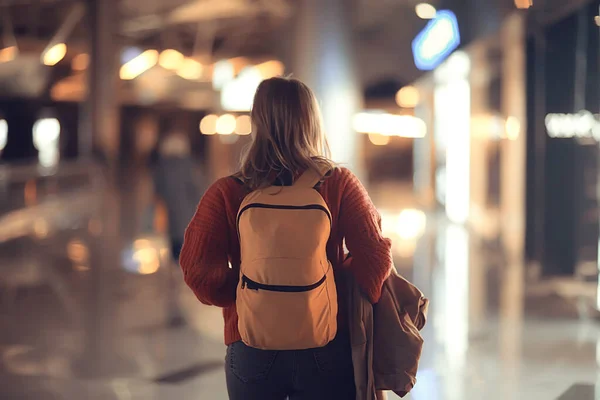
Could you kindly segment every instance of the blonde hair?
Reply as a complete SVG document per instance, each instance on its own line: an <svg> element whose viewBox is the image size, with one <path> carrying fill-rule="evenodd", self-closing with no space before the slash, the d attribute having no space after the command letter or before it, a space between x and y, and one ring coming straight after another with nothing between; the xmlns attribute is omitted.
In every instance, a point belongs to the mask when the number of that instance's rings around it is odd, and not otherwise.
<svg viewBox="0 0 600 400"><path fill-rule="evenodd" d="M315 96L308 86L296 79L277 77L265 80L258 86L254 99L251 115L253 134L253 140L243 157L239 175L250 189L254 190L272 185L274 178L283 172L288 171L293 175L310 168L321 171L334 169L335 165L329 158L329 147L323 131L321 113Z"/></svg>

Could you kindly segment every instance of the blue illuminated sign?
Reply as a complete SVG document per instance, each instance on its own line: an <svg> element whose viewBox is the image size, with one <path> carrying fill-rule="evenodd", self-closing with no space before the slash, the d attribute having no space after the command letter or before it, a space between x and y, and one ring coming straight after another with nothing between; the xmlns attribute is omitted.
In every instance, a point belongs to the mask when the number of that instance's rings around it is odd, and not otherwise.
<svg viewBox="0 0 600 400"><path fill-rule="evenodd" d="M451 11L447 10L437 11L435 18L429 21L425 28L416 36L412 43L412 50L416 67L420 70L433 70L457 48L460 44L460 34L456 15Z"/></svg>

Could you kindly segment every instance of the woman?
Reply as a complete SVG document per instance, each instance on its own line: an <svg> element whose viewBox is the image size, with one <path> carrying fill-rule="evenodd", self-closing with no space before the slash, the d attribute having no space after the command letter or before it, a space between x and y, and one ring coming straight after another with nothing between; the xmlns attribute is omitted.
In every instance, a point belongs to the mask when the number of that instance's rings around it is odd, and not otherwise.
<svg viewBox="0 0 600 400"><path fill-rule="evenodd" d="M376 303L380 297L382 285L391 270L391 242L381 235L380 218L366 191L359 181L349 170L337 167L323 154L327 146L322 128L320 112L314 95L306 85L296 79L272 78L262 82L256 92L251 117L253 126L252 143L242 163L240 172L233 177L222 178L212 185L201 200L196 212L186 231L180 261L186 282L202 303L222 307L225 323L225 342L227 346L226 369L227 386L230 399L254 400L353 399L355 395L351 350L348 335L347 317L344 313L344 292L338 294L337 337L324 347L300 350L261 350L247 346L241 341L236 304L236 290L244 286L240 281L241 252L237 228L237 214L244 198L251 192L272 186L290 186L307 170L329 171L316 188L326 203L330 212L331 228L326 248L327 257L333 266L334 274L342 268L345 255L344 243L353 256L352 264L348 267L371 302Z"/></svg>

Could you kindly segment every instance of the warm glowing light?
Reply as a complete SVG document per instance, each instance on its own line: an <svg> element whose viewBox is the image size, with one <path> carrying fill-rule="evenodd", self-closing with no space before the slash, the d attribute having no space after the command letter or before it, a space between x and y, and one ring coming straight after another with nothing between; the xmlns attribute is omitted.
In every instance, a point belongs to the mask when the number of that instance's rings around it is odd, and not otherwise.
<svg viewBox="0 0 600 400"><path fill-rule="evenodd" d="M394 136L410 138L421 138L426 135L427 127L423 120L412 116L381 113L362 112L354 116L353 121L354 130L360 133L375 133L387 136Z"/></svg>
<svg viewBox="0 0 600 400"><path fill-rule="evenodd" d="M160 260L159 255L156 249L149 247L151 248L142 248L134 251L132 258L135 262L139 263L138 272L143 275L153 274L153 273L157 272L160 266Z"/></svg>
<svg viewBox="0 0 600 400"><path fill-rule="evenodd" d="M75 71L83 71L87 69L89 64L89 58L88 54L82 53L73 58L72 63L72 69Z"/></svg>
<svg viewBox="0 0 600 400"><path fill-rule="evenodd" d="M507 130L506 121L501 116L493 114L478 114L471 117L471 123L472 136L482 139L500 140L506 136L506 128Z"/></svg>
<svg viewBox="0 0 600 400"><path fill-rule="evenodd" d="M376 133L371 133L369 134L368 135L369 140L373 145L380 146L384 146L390 143L391 139L390 136L387 136Z"/></svg>
<svg viewBox="0 0 600 400"><path fill-rule="evenodd" d="M424 234L426 226L426 216L423 211L415 209L405 209L400 214L398 220L397 232L399 237L403 239L416 239Z"/></svg>
<svg viewBox="0 0 600 400"><path fill-rule="evenodd" d="M136 250L138 249L142 249L147 247L151 247L152 246L152 242L148 239L136 239L133 244L133 248Z"/></svg>
<svg viewBox="0 0 600 400"><path fill-rule="evenodd" d="M243 69L238 76L234 80L227 83L223 86L221 93L221 105L224 110L238 112L246 112L250 111L252 106L254 95L258 86L263 79L263 78L258 68L251 66Z"/></svg>
<svg viewBox="0 0 600 400"><path fill-rule="evenodd" d="M46 51L42 55L42 61L45 65L49 66L53 66L62 60L65 56L67 51L67 47L65 43L58 43L53 46Z"/></svg>
<svg viewBox="0 0 600 400"><path fill-rule="evenodd" d="M425 233L426 225L426 216L423 211L415 209L404 209L398 214L389 213L384 211L381 212L382 218L382 229L384 233L389 236L395 236L403 240L411 240L420 238Z"/></svg>
<svg viewBox="0 0 600 400"><path fill-rule="evenodd" d="M437 11L435 7L428 3L420 3L415 6L415 11L418 17L422 19L431 19L435 18Z"/></svg>
<svg viewBox="0 0 600 400"><path fill-rule="evenodd" d="M8 135L8 125L6 120L4 119L0 119L0 151L1 151L6 147Z"/></svg>
<svg viewBox="0 0 600 400"><path fill-rule="evenodd" d="M18 48L15 46L10 46L0 50L0 63L7 62L14 60L18 54Z"/></svg>
<svg viewBox="0 0 600 400"><path fill-rule="evenodd" d="M515 0L515 6L520 9L527 9L533 6L533 0Z"/></svg>
<svg viewBox="0 0 600 400"><path fill-rule="evenodd" d="M274 77L283 75L284 71L284 66L282 62L275 60L272 60L256 65L257 70L259 71L263 79L268 79Z"/></svg>
<svg viewBox="0 0 600 400"><path fill-rule="evenodd" d="M513 116L509 116L506 121L505 125L506 131L506 135L507 139L513 141L517 139L519 137L521 129L521 125L520 122L517 118Z"/></svg>
<svg viewBox="0 0 600 400"><path fill-rule="evenodd" d="M413 108L417 106L420 100L419 90L413 86L407 86L402 88L397 92L395 100L398 106L405 108Z"/></svg>
<svg viewBox="0 0 600 400"><path fill-rule="evenodd" d="M221 135L229 135L233 134L236 128L236 119L233 115L229 114L224 114L217 119L216 126L216 132Z"/></svg>
<svg viewBox="0 0 600 400"><path fill-rule="evenodd" d="M197 80L202 77L203 67L200 63L190 58L186 58L181 65L177 70L177 74L181 77L187 80Z"/></svg>
<svg viewBox="0 0 600 400"><path fill-rule="evenodd" d="M143 53L129 61L122 66L120 70L120 78L124 80L130 80L134 79L140 75L156 65L158 60L158 52L155 50L147 50L143 52Z"/></svg>
<svg viewBox="0 0 600 400"><path fill-rule="evenodd" d="M233 64L228 60L222 60L215 63L213 70L212 82L214 90L220 90L229 82L233 80L235 76L235 72Z"/></svg>
<svg viewBox="0 0 600 400"><path fill-rule="evenodd" d="M393 212L381 211L382 223L382 230L385 236L390 237L394 243L393 250L396 255L407 258L413 256L417 245L418 239L425 233L426 225L426 216L423 211L414 209L405 209L398 214Z"/></svg>
<svg viewBox="0 0 600 400"><path fill-rule="evenodd" d="M160 66L168 70L176 70L181 67L184 60L183 54L176 50L172 49L166 49L161 52L159 58L158 62Z"/></svg>
<svg viewBox="0 0 600 400"><path fill-rule="evenodd" d="M235 133L239 135L249 135L251 132L252 127L251 126L251 119L249 115L241 115L237 117L236 122Z"/></svg>
<svg viewBox="0 0 600 400"><path fill-rule="evenodd" d="M201 120L199 128L200 128L200 132L205 135L213 135L217 133L217 122L219 117L218 116L213 114L208 114L210 115L207 115Z"/></svg>
<svg viewBox="0 0 600 400"><path fill-rule="evenodd" d="M598 26L600 26L600 14L599 16L595 16L594 19L595 24Z"/></svg>

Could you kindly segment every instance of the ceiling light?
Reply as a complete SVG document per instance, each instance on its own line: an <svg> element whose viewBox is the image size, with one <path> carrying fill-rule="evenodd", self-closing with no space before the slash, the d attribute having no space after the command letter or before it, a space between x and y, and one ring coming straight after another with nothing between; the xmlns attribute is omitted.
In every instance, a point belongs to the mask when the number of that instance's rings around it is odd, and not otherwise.
<svg viewBox="0 0 600 400"><path fill-rule="evenodd" d="M155 50L146 50L141 54L128 62L121 67L120 72L120 78L124 80L130 80L134 79L151 68L155 66L158 60L158 52Z"/></svg>
<svg viewBox="0 0 600 400"><path fill-rule="evenodd" d="M239 115L236 120L236 124L235 133L239 135L249 135L251 132L251 119L249 115Z"/></svg>
<svg viewBox="0 0 600 400"><path fill-rule="evenodd" d="M380 146L384 146L390 143L391 139L389 136L382 135L377 133L372 133L367 135L370 141L373 145Z"/></svg>
<svg viewBox="0 0 600 400"><path fill-rule="evenodd" d="M435 7L428 3L420 3L415 6L415 11L418 17L422 19L426 19L426 20L435 18L437 12Z"/></svg>
<svg viewBox="0 0 600 400"><path fill-rule="evenodd" d="M201 120L199 128L200 128L200 132L205 135L212 135L216 134L218 116L213 114L210 114L206 116Z"/></svg>
<svg viewBox="0 0 600 400"><path fill-rule="evenodd" d="M166 49L160 53L159 60L158 62L160 66L168 70L176 70L181 67L184 60L183 54L176 50L172 49Z"/></svg>
<svg viewBox="0 0 600 400"><path fill-rule="evenodd" d="M415 108L418 104L420 99L419 92L417 88L413 86L407 86L402 88L397 92L395 100L399 107L408 108Z"/></svg>
<svg viewBox="0 0 600 400"><path fill-rule="evenodd" d="M67 47L65 43L58 43L51 47L46 51L42 55L42 61L45 65L49 66L53 66L62 60L65 56L67 51Z"/></svg>
<svg viewBox="0 0 600 400"><path fill-rule="evenodd" d="M425 137L427 131L427 127L424 121L417 117L405 115L396 115L384 113L362 112L355 115L353 119L353 127L356 132L368 134L375 133L386 136L393 136L409 138L421 138Z"/></svg>
<svg viewBox="0 0 600 400"><path fill-rule="evenodd" d="M230 135L234 133L236 126L236 120L234 116L230 114L224 114L218 118L216 125L216 132L221 135Z"/></svg>
<svg viewBox="0 0 600 400"><path fill-rule="evenodd" d="M190 58L186 58L179 67L176 72L179 76L187 80L197 80L201 78L203 70L203 65L196 61Z"/></svg>

